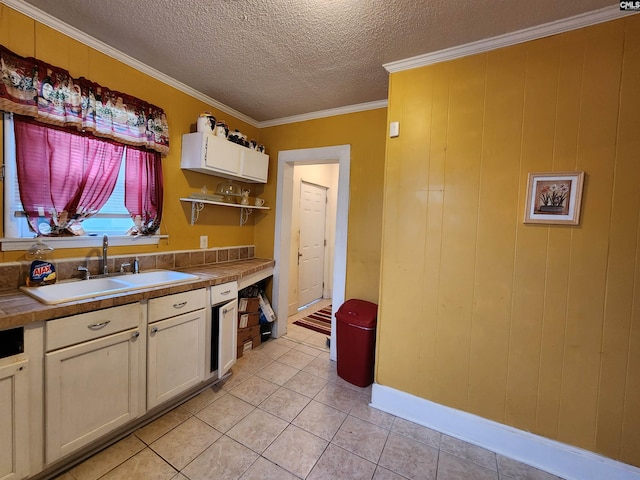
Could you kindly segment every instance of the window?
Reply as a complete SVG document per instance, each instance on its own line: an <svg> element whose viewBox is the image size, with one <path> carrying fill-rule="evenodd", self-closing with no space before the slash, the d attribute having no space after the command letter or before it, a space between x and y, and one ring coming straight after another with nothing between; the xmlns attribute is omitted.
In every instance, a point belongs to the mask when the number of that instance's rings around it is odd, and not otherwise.
<svg viewBox="0 0 640 480"><path fill-rule="evenodd" d="M111 236L125 235L134 225L132 218L135 218L139 233L154 234L160 222L162 195L162 179L159 154L140 151L134 148L116 144L106 155L119 159L112 162L113 168L107 173L105 168L90 172L98 188L108 193L99 192L102 196L98 205L104 203L97 212L80 223L81 229L76 225L74 229L85 237L107 234ZM42 225L41 233L46 234L46 223L57 224L48 212L45 216L43 207L32 207L29 218L21 201L17 159L22 155L30 159L29 150L25 155L24 144L30 148L36 142L28 142L23 139L22 151L16 140L16 125L11 114L4 114L5 162L4 196L5 202L5 239L3 239L3 250L11 250L5 244L12 238L32 239L36 235L29 227L29 221L38 228ZM46 164L55 154L43 154L38 150L37 176L41 170L45 187L49 187L47 178L54 178L53 170L46 170ZM77 151L74 150L65 166L70 173L65 177L73 177L78 168L86 168L74 161ZM55 176L58 184L76 184L73 182L66 182L64 174ZM75 240L73 238L48 237L57 239L57 248L60 248L59 240ZM34 212L34 208L40 211L42 224ZM69 242L68 248L79 246L76 242ZM87 196L82 193L75 196L80 198L77 203ZM52 187L51 197L59 197ZM39 124L39 130L51 128ZM157 243L157 239L151 242L145 241L137 243ZM155 229L145 228L152 224L157 227ZM33 166L28 174L33 177ZM55 142L46 143L48 151L51 144ZM108 191L113 185L113 190L109 196ZM92 205L96 202L92 195ZM78 205L78 213L83 208ZM21 164L23 173L26 168ZM55 152L55 145L50 149ZM65 185L66 190L72 187ZM38 190L37 186L32 190Z"/></svg>

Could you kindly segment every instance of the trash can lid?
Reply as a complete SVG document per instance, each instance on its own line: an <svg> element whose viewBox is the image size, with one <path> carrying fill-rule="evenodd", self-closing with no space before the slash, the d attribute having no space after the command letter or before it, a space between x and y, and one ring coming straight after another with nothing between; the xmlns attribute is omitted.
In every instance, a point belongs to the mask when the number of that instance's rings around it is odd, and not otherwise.
<svg viewBox="0 0 640 480"><path fill-rule="evenodd" d="M378 306L374 303L358 299L350 299L343 303L335 314L338 320L354 325L365 328L375 328L377 323L377 310Z"/></svg>

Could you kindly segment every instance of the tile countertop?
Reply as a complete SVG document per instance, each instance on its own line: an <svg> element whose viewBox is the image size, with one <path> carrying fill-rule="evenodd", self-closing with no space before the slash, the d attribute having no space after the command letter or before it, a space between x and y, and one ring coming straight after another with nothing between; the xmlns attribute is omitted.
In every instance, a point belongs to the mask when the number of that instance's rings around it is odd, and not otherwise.
<svg viewBox="0 0 640 480"><path fill-rule="evenodd" d="M196 275L201 279L172 286L162 286L109 295L54 305L46 305L18 290L0 292L0 330L22 326L38 321L43 321L140 301L146 299L158 297L238 280L246 276L274 266L274 260L254 258L243 260L189 267L175 270Z"/></svg>

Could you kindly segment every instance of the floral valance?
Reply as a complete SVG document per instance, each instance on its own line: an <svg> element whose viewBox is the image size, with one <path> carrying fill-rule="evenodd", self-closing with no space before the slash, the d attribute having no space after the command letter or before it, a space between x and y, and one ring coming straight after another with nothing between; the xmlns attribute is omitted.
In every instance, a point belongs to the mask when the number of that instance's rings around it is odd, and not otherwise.
<svg viewBox="0 0 640 480"><path fill-rule="evenodd" d="M169 148L169 136L167 119L163 110L139 99L107 88L90 81L83 77L76 79L71 77L68 71L48 64L34 58L21 57L0 45L0 109L32 117L44 123L62 126L74 126L79 130L89 131L98 136L112 139L125 144L145 147L167 155Z"/></svg>

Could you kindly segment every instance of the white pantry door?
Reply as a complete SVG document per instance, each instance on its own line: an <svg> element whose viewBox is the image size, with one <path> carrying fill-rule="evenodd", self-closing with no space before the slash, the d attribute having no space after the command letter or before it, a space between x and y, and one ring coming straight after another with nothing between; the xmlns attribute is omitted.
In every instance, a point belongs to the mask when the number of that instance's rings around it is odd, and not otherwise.
<svg viewBox="0 0 640 480"><path fill-rule="evenodd" d="M323 293L325 241L325 224L327 193L327 188L301 181L300 196L300 242L298 279L299 295L298 306L302 306L322 297Z"/></svg>

